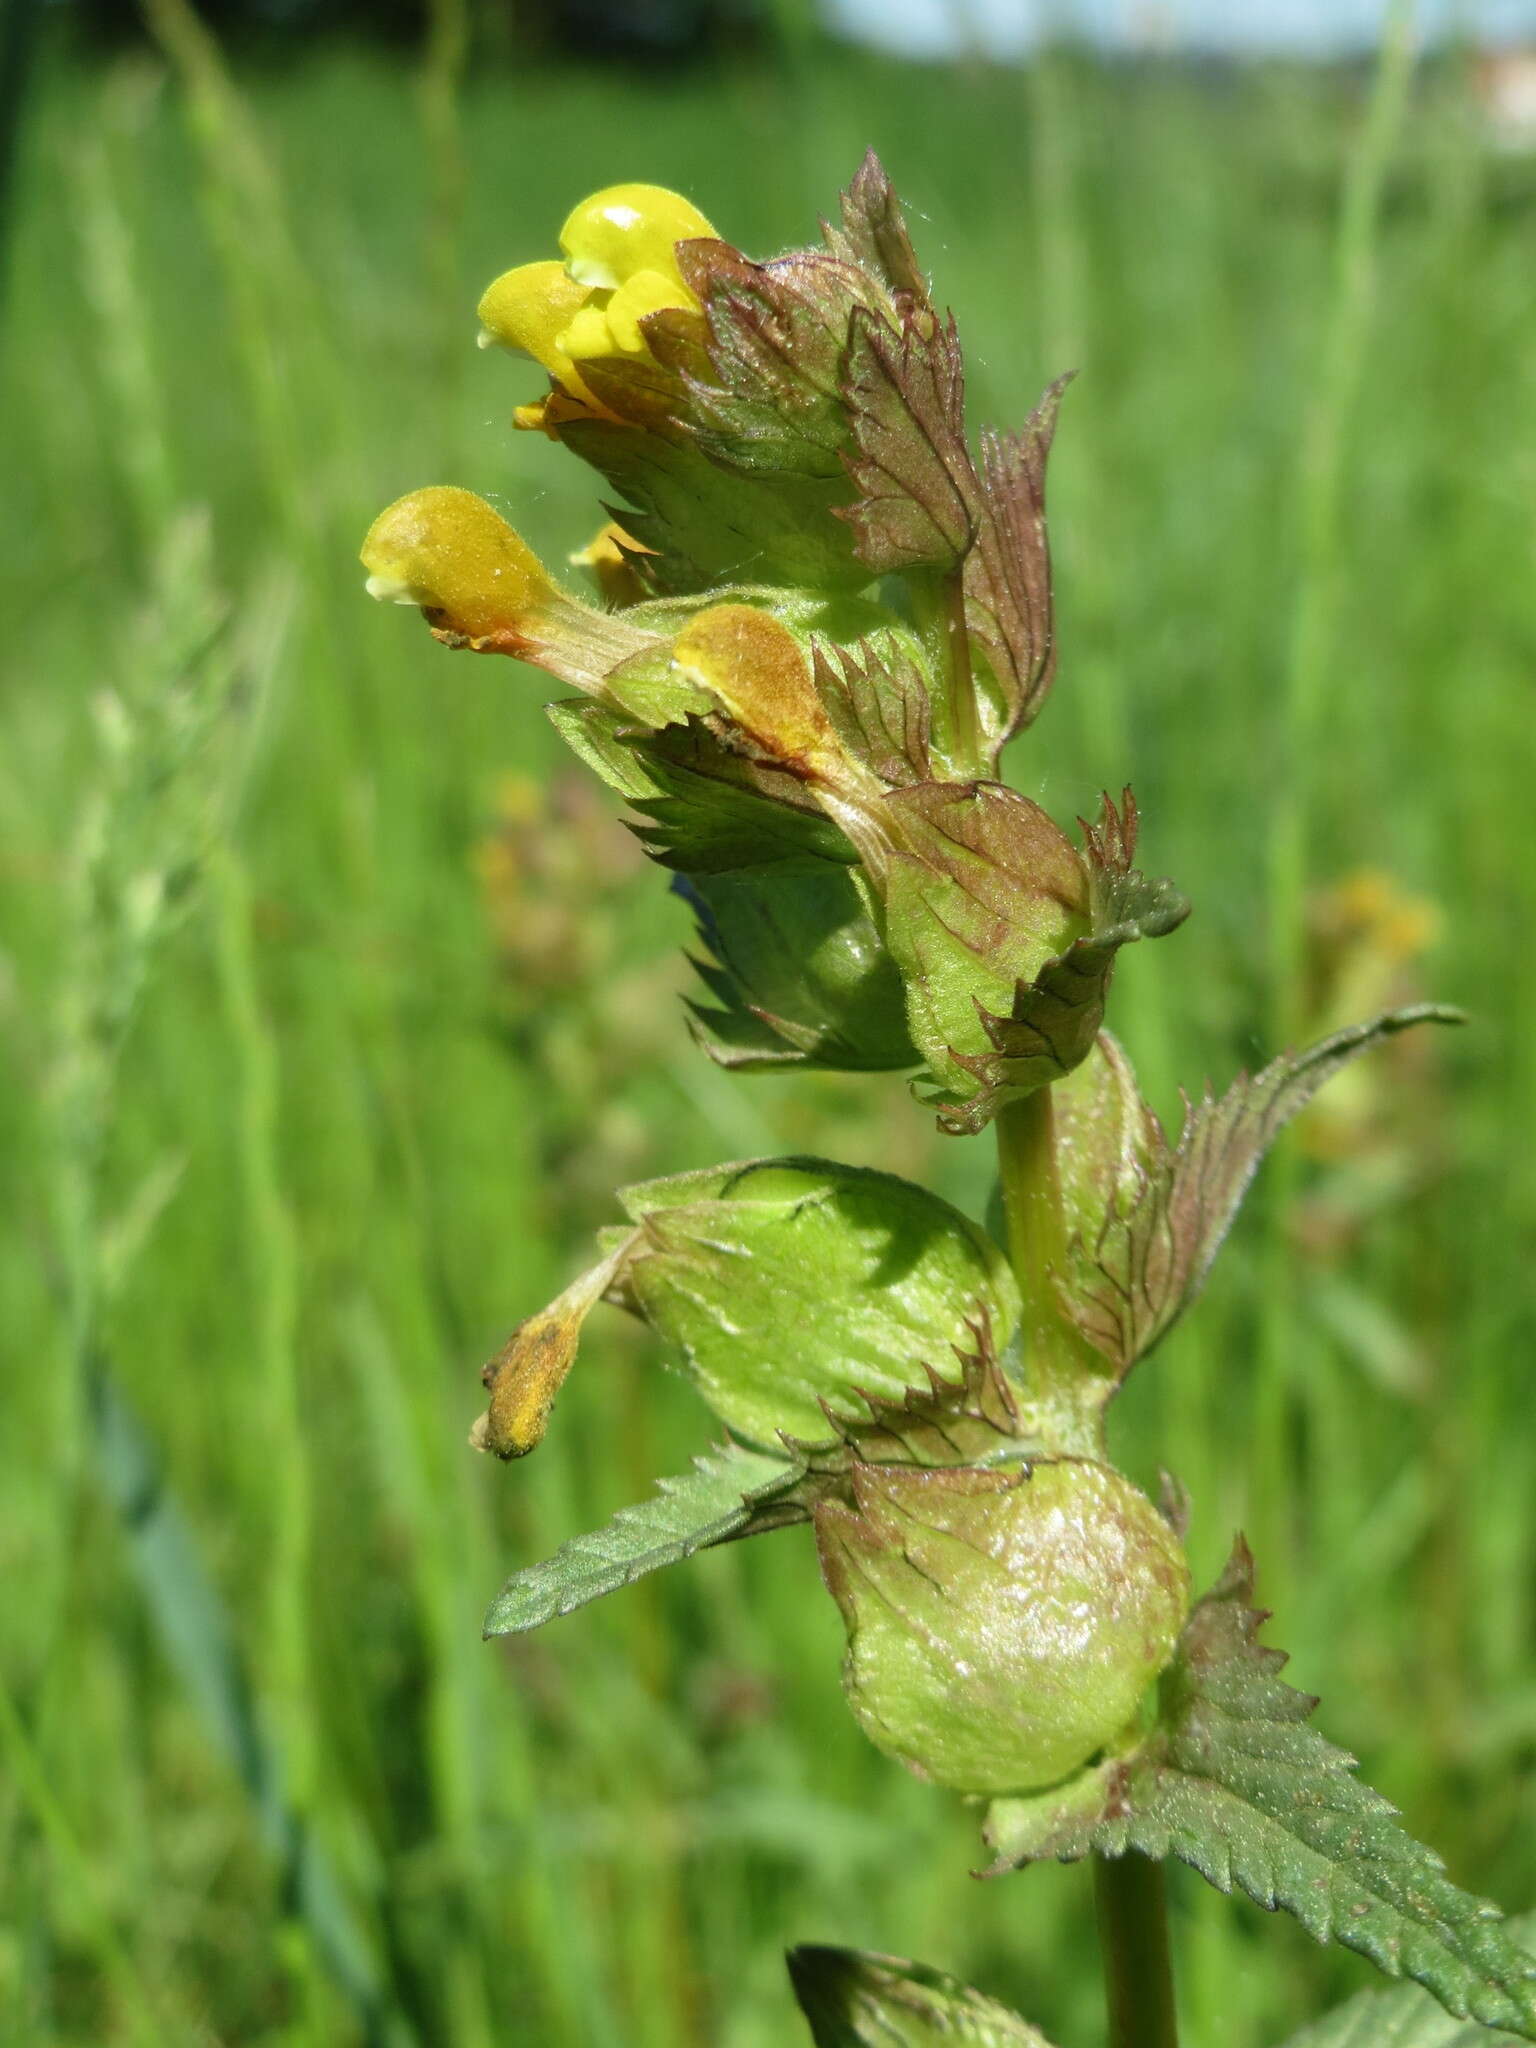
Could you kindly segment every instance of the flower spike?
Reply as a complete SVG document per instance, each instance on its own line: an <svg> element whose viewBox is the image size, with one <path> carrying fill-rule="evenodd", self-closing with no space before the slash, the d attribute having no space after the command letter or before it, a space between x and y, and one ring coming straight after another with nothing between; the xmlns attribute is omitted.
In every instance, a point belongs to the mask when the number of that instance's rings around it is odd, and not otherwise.
<svg viewBox="0 0 1536 2048"><path fill-rule="evenodd" d="M1179 926L1190 906L1171 883L1134 866L1139 814L1129 791L1083 825L1081 846L1000 771L1001 748L1039 712L1056 665L1044 484L1064 378L1016 433L974 432L956 320L932 295L889 180L871 154L817 245L756 262L727 243L689 201L654 185L610 185L572 210L549 257L503 272L480 300L482 339L534 360L550 384L513 422L546 432L602 476L608 526L582 555L604 605L571 596L487 501L448 486L410 493L378 518L362 549L372 595L417 605L443 644L526 659L582 693L548 708L561 737L633 810L635 832L695 915L706 1004L690 1006L707 1051L725 1066L903 1072L957 1135L999 1119L1003 1246L948 1202L890 1175L792 1155L691 1172L630 1187L589 1271L518 1328L483 1375L490 1401L471 1441L507 1460L536 1447L599 1300L642 1319L687 1375L724 1438L648 1498L511 1577L486 1618L489 1634L527 1630L711 1545L808 1522L847 1634L844 1693L875 1746L934 1783L991 1804L986 1829L1001 1868L1049 1857L1171 1855L1430 1987L1452 2013L1536 2039L1536 1967L1315 1734L1259 1636L1247 1552L1192 1610L1179 1489L1156 1505L1110 1463L1105 1414L1120 1385L1196 1295L1269 1141L1329 1078L1390 1033L1454 1014L1425 1006L1388 1012L1190 1103L1173 1143L1102 1023L1118 956ZM950 2038L1045 2047L1017 2016L917 1964L802 1951L795 1978L820 2048ZM1422 936L1422 918L1391 917L1375 891L1364 903L1386 965Z"/></svg>

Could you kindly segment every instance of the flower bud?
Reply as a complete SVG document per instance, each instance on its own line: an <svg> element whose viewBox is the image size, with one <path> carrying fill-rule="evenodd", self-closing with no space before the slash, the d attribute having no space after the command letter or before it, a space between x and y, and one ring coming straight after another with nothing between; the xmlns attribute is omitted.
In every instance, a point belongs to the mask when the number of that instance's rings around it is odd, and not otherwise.
<svg viewBox="0 0 1536 2048"><path fill-rule="evenodd" d="M696 614L674 644L672 658L679 671L698 687L708 690L741 733L769 756L808 775L835 782L847 777L851 767L814 684L810 663L791 631L770 613L747 604L730 602L712 606Z"/></svg>
<svg viewBox="0 0 1536 2048"><path fill-rule="evenodd" d="M1172 1654L1189 1602L1189 1573L1178 1539L1143 1494L1107 1465L1063 1459L1008 1471L855 1466L853 1507L825 1502L815 1512L823 1574L849 1629L843 1679L852 1710L876 1746L932 1781L965 1793L994 1796L1043 1789L1076 1771L1134 1724L1147 1691Z"/></svg>

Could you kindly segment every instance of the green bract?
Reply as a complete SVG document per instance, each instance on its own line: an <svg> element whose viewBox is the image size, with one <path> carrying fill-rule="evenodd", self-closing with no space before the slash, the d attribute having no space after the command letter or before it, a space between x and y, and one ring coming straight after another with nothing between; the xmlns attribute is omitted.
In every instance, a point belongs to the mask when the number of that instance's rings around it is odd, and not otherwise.
<svg viewBox="0 0 1536 2048"><path fill-rule="evenodd" d="M805 861L694 876L683 890L696 911L701 939L711 957L695 962L717 1006L692 1005L706 1047L722 1065L747 1068L791 1064L849 1069L913 1069L921 1063L906 1026L901 977L847 866L827 861Z"/></svg>
<svg viewBox="0 0 1536 2048"><path fill-rule="evenodd" d="M966 2044L966 2048L1051 2048L1045 2037L1014 2012L945 1973L902 1958L845 1949L801 1947L791 1951L787 1961L796 1994L817 2048L942 2048L942 2044Z"/></svg>

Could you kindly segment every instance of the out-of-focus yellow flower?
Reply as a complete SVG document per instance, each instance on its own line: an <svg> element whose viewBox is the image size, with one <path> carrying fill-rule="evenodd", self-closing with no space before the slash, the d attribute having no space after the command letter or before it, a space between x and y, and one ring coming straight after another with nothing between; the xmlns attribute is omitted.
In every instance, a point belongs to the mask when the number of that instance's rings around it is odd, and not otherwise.
<svg viewBox="0 0 1536 2048"><path fill-rule="evenodd" d="M600 417L615 416L595 398L580 374L580 363L614 357L644 358L649 354L640 322L666 309L699 313L699 302L684 281L675 251L678 241L712 237L715 231L699 211L675 193L651 185L627 184L604 188L573 209L560 234L564 263L547 260L519 266L498 277L485 292L479 307L482 346L494 343L533 358L547 371L562 394ZM518 408L513 422L521 428L549 428L559 423L560 410L547 401Z"/></svg>
<svg viewBox="0 0 1536 2048"><path fill-rule="evenodd" d="M649 594L635 567L635 557L652 553L615 522L607 522L586 546L568 557L572 566L586 568L592 573L602 597L610 605L620 609L641 601Z"/></svg>
<svg viewBox="0 0 1536 2048"><path fill-rule="evenodd" d="M1317 893L1308 907L1309 1029L1320 1034L1339 1029L1355 1018L1423 999L1421 957L1439 940L1443 919L1438 904L1410 892L1392 875L1372 866L1351 871ZM1359 1063L1340 1075L1301 1127L1300 1144L1312 1157L1360 1169L1373 1160L1379 1166L1402 1147L1404 1119L1425 1098L1435 1058L1434 1048L1414 1036L1395 1041L1377 1061ZM1405 1074L1415 1076L1412 1088L1404 1087Z"/></svg>
<svg viewBox="0 0 1536 2048"><path fill-rule="evenodd" d="M1382 967L1394 967L1417 957L1438 939L1442 920L1438 906L1426 898L1412 895L1383 870L1366 868L1347 875L1321 898L1316 922L1323 934L1370 953Z"/></svg>

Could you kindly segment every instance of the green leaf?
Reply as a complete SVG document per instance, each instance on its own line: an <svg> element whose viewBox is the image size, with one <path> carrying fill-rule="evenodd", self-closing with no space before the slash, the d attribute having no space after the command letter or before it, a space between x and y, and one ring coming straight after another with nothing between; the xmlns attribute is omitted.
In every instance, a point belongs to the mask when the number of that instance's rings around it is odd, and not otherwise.
<svg viewBox="0 0 1536 2048"><path fill-rule="evenodd" d="M1086 851L1088 930L1004 991L995 972L989 981L959 965L960 986L973 998L973 1016L967 1019L952 990L943 1017L952 1033L945 1053L936 1056L914 1022L914 1034L946 1087L929 1098L939 1110L940 1127L955 1133L979 1132L1005 1102L1063 1078L1089 1055L1099 1032L1115 960L1123 945L1172 932L1188 914L1189 902L1166 880L1148 878L1131 865L1140 821L1133 796L1126 789L1119 810L1106 794L1099 826L1083 825ZM1019 956L993 955L1017 971ZM1006 1015L990 1007L1012 998Z"/></svg>
<svg viewBox="0 0 1536 2048"><path fill-rule="evenodd" d="M855 314L863 314L895 333L907 305L927 298L898 203L877 161L870 157L842 199L842 227L825 229L825 250L799 250L758 265L719 241L697 240L680 245L678 254L685 279L705 310L706 336L702 362L686 357L689 336L681 323L648 325L652 349L683 380L675 416L686 421L699 447L719 465L758 477L775 474L822 480L833 487L827 504L845 503L852 490L844 458L853 452L853 430L843 390Z"/></svg>
<svg viewBox="0 0 1536 2048"><path fill-rule="evenodd" d="M1045 2037L1014 2012L943 1972L913 1961L869 1952L827 1947L798 1946L786 1958L798 2002L810 2025L816 2048L928 2048L928 2044L966 2044L966 2048L1051 2048Z"/></svg>
<svg viewBox="0 0 1536 2048"><path fill-rule="evenodd" d="M1414 1986L1363 1994L1290 2038L1284 2048L1512 2048L1516 2038L1506 2033L1491 2034L1478 2023L1462 2023L1448 2015L1428 1994ZM1523 1947L1536 1952L1536 1915L1508 1923L1507 1933Z"/></svg>
<svg viewBox="0 0 1536 2048"><path fill-rule="evenodd" d="M1094 1258L1106 1216L1133 1207L1142 1196L1162 1131L1142 1097L1127 1055L1109 1032L1102 1032L1087 1057L1052 1091L1056 1158L1067 1230L1074 1235L1072 1272L1085 1286L1096 1273Z"/></svg>
<svg viewBox="0 0 1536 2048"><path fill-rule="evenodd" d="M712 1545L805 1518L791 1498L804 1466L729 1443L696 1460L690 1473L662 1480L651 1500L622 1509L602 1528L566 1541L551 1557L513 1574L489 1609L484 1626L485 1637L529 1631Z"/></svg>
<svg viewBox="0 0 1536 2048"><path fill-rule="evenodd" d="M616 709L584 700L566 700L547 706L549 717L573 752L639 812L643 822L633 828L652 858L665 867L696 875L812 858L849 866L857 857L842 832L815 807L804 807L803 791L790 777L732 754L697 722L655 733L640 731Z"/></svg>
<svg viewBox="0 0 1536 2048"><path fill-rule="evenodd" d="M866 635L852 646L839 646L829 638L818 637L811 643L817 693L849 755L868 765L889 788L942 779L932 754L934 704L919 652L908 636L887 630Z"/></svg>
<svg viewBox="0 0 1536 2048"><path fill-rule="evenodd" d="M719 1008L691 1005L707 1050L723 1065L746 1068L787 1064L844 1071L913 1069L922 1061L906 1032L902 980L847 866L818 859L679 879L675 885L696 911L700 937L712 958L694 962Z"/></svg>
<svg viewBox="0 0 1536 2048"><path fill-rule="evenodd" d="M995 1057L985 1019L993 1007L1005 1005L1083 928L1089 905L1089 882L1080 856L1053 820L1027 797L996 782L924 783L892 792L884 801L892 847L880 886L884 902L886 940L906 980L909 1027L933 1074L947 1086L946 1103L983 1086L974 1073Z"/></svg>
<svg viewBox="0 0 1536 2048"><path fill-rule="evenodd" d="M914 254L901 205L873 148L867 154L848 190L840 198L840 225L823 224L823 237L831 254L862 269L882 283L891 292L924 302L928 293L927 281Z"/></svg>
<svg viewBox="0 0 1536 2048"><path fill-rule="evenodd" d="M995 708L979 695L981 719L995 750L1034 719L1046 696L1054 668L1053 610L1045 516L1045 473L1062 395L1071 374L1051 384L1020 432L1011 434L982 433L980 466L981 516L975 545L963 568L966 618L976 652L990 673L999 702Z"/></svg>
<svg viewBox="0 0 1536 2048"><path fill-rule="evenodd" d="M856 309L884 322L896 317L886 291L854 266L815 251L796 252L759 266L723 244L693 243L684 253L685 275L706 309L709 331L707 376L690 380L689 411L700 447L723 467L761 476L764 472L820 479L834 486L828 502L845 502L852 493L842 454L853 445L840 382Z"/></svg>
<svg viewBox="0 0 1536 2048"><path fill-rule="evenodd" d="M1299 1055L1282 1055L1254 1077L1241 1076L1218 1102L1209 1092L1186 1112L1178 1145L1170 1148L1160 1124L1148 1111L1130 1141L1138 1157L1118 1175L1112 1200L1100 1209L1097 1224L1086 1217L1091 1198L1086 1187L1077 1212L1084 1221L1071 1272L1062 1278L1063 1308L1121 1377L1158 1342L1200 1290L1264 1154L1278 1133L1343 1066L1389 1037L1420 1022L1459 1023L1460 1011L1422 1004L1392 1012L1324 1039ZM1123 1087L1130 1072L1116 1050ZM1134 1111L1125 1113L1129 1130L1137 1123Z"/></svg>
<svg viewBox="0 0 1536 2048"><path fill-rule="evenodd" d="M954 1384L962 1378L961 1353L973 1347L975 1325L987 1321L1000 1348L1011 1339L1020 1315L1017 1286L1001 1252L984 1232L938 1197L892 1176L804 1158L757 1162L630 1187L621 1197L642 1238L621 1283L621 1297L680 1351L704 1398L733 1433L760 1445L775 1445L784 1432L803 1442L826 1441L834 1434L829 1414L855 1418L868 1410L865 1394L899 1400L931 1370Z"/></svg>
<svg viewBox="0 0 1536 2048"><path fill-rule="evenodd" d="M862 586L871 573L857 561L845 523L828 515L847 496L847 480L763 471L745 488L742 477L719 466L687 432L588 418L562 423L559 437L628 501L612 510L624 530L652 553L635 559L660 594L699 592L730 584L778 585L821 591Z"/></svg>
<svg viewBox="0 0 1536 2048"><path fill-rule="evenodd" d="M975 541L980 523L980 487L965 439L963 362L952 317L943 321L930 307L906 306L899 332L866 311L854 313L843 385L856 451L846 462L859 496L838 514L854 528L856 554L875 575L922 568L949 570L962 561Z"/></svg>
<svg viewBox="0 0 1536 2048"><path fill-rule="evenodd" d="M963 1376L958 1385L929 1368L926 1382L891 1400L864 1394L868 1414L856 1417L834 1417L838 1446L818 1448L812 1461L818 1474L847 1471L850 1462L910 1465L927 1468L962 1465L978 1467L1050 1454L1050 1445L1039 1432L1034 1411L998 1358L989 1319L982 1317L970 1329L974 1348L961 1355Z"/></svg>
<svg viewBox="0 0 1536 2048"><path fill-rule="evenodd" d="M1252 1559L1240 1540L1222 1580L1194 1609L1163 1685L1159 1728L1133 1751L1106 1759L1061 1789L1029 1799L993 1801L985 1830L1002 1869L1047 1857L1071 1861L1088 1854L1178 1856L1225 1893L1239 1888L1262 1907L1290 1911L1320 1942L1337 1941L1368 1957L1387 1974L1415 1979L1454 2015L1536 2042L1536 1963L1512 1938L1497 1909L1453 1885L1437 1855L1405 1834L1391 1805L1354 1775L1354 1760L1307 1725L1317 1703L1278 1678L1286 1657L1258 1642L1264 1616L1252 1608Z"/></svg>

